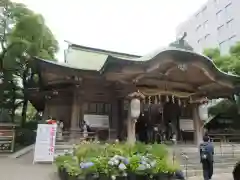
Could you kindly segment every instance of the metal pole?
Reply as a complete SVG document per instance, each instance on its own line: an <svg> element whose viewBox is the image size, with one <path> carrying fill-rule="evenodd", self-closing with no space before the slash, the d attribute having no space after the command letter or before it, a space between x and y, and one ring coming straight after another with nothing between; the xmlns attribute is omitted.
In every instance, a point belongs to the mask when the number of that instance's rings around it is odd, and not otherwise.
<svg viewBox="0 0 240 180"><path fill-rule="evenodd" d="M182 156L185 160L185 175L187 179L188 176L188 156L184 153L182 153Z"/></svg>
<svg viewBox="0 0 240 180"><path fill-rule="evenodd" d="M221 156L223 155L222 148L222 141L220 139L220 150ZM222 159L223 158L221 158L221 159Z"/></svg>
<svg viewBox="0 0 240 180"><path fill-rule="evenodd" d="M234 149L235 151L234 147L235 149L234 144L232 144L232 155L233 159L235 155Z"/></svg>

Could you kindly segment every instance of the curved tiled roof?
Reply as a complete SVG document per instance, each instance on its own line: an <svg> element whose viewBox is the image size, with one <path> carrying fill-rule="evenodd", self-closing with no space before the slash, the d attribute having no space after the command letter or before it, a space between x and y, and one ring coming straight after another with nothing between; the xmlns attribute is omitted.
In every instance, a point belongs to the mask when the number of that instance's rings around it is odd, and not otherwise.
<svg viewBox="0 0 240 180"><path fill-rule="evenodd" d="M102 74L107 72L111 72L113 66L115 70L117 69L121 69L125 67L138 66L144 67L148 67L153 61L157 61L161 62L162 59L163 61L166 57L171 58L177 62L182 63L189 63L193 61L196 61L208 67L210 71L211 71L215 74L217 78L221 78L229 80L234 82L235 83L240 83L240 76L229 74L226 73L217 68L213 61L209 58L201 54L188 50L181 49L172 47L167 47L169 48L159 49L158 50L151 52L151 53L141 57L133 58L127 59L129 58L122 58L111 55L108 55L104 63L102 63L101 67L97 68L98 69L87 70L83 68L77 67L73 65L67 63L63 63L45 60L37 58L36 59L43 65L48 65L57 66L61 68L67 68L72 71L87 71L98 72Z"/></svg>

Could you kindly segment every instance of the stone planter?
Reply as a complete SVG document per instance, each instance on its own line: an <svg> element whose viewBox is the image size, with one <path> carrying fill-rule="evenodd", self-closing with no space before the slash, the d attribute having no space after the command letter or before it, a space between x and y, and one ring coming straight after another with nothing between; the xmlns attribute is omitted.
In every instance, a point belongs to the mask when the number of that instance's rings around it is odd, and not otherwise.
<svg viewBox="0 0 240 180"><path fill-rule="evenodd" d="M122 176L118 176L117 175L116 180L172 180L177 179L171 174L167 174L161 173L153 176L149 175L141 175L133 173L128 173L128 174L126 177ZM100 177L96 177L92 175L88 175L84 177L72 176L70 176L67 172L65 168L59 168L58 171L58 175L60 180L112 180L111 177L108 176L104 174L100 175L98 176Z"/></svg>
<svg viewBox="0 0 240 180"><path fill-rule="evenodd" d="M58 175L60 179L61 180L68 180L68 173L67 173L65 168L58 168Z"/></svg>
<svg viewBox="0 0 240 180"><path fill-rule="evenodd" d="M172 174L162 173L156 175L154 175L153 178L155 180L171 180L175 179Z"/></svg>
<svg viewBox="0 0 240 180"><path fill-rule="evenodd" d="M150 176L145 175L141 175L133 173L128 173L127 180L146 180L150 179Z"/></svg>

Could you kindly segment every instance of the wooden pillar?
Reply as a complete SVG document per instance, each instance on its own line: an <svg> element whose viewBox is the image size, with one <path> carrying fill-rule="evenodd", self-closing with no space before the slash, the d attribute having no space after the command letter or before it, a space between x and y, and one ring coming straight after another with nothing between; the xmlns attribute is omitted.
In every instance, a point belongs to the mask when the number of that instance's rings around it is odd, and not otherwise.
<svg viewBox="0 0 240 180"><path fill-rule="evenodd" d="M43 113L43 120L47 120L48 119L50 115L49 114L49 101L46 100L45 103L45 105Z"/></svg>
<svg viewBox="0 0 240 180"><path fill-rule="evenodd" d="M79 109L80 111L79 104L78 92L77 90L79 89L75 89L73 95L72 105L71 118L71 130L78 130L79 128L79 111L80 113Z"/></svg>
<svg viewBox="0 0 240 180"><path fill-rule="evenodd" d="M197 104L193 104L193 114L194 128L195 132L194 133L194 141L196 145L198 145L202 142L203 134L202 120L200 118L199 109L199 105Z"/></svg>

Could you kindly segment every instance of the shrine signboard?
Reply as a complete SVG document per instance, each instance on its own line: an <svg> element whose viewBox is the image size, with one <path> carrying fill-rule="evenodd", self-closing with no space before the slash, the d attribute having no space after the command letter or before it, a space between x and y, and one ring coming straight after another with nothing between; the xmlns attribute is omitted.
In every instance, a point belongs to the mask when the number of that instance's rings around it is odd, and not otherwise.
<svg viewBox="0 0 240 180"><path fill-rule="evenodd" d="M53 162L54 158L55 146L56 137L57 125L55 124L38 124L37 134L35 146L34 158L33 163L38 162Z"/></svg>
<svg viewBox="0 0 240 180"><path fill-rule="evenodd" d="M14 152L15 136L15 131L13 128L12 130L6 129L0 129L0 152Z"/></svg>

